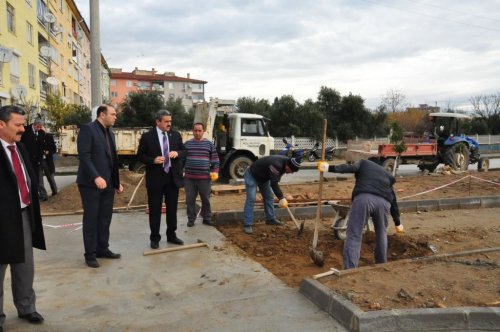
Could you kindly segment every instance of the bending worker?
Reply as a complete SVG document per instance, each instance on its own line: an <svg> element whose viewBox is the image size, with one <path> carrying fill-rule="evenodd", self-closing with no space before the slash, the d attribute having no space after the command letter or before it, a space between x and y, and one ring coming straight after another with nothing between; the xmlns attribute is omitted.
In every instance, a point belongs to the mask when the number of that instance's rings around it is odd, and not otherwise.
<svg viewBox="0 0 500 332"><path fill-rule="evenodd" d="M287 207L288 203L279 186L279 182L283 174L297 172L299 169L301 160L300 157L296 158L290 158L280 155L273 155L265 157L259 159L246 169L244 175L246 194L246 199L244 207L244 232L248 234L252 234L253 214L253 210L256 198L256 191L258 186L264 201L264 209L266 217L266 225L283 225L283 223L275 218L274 203L274 194L279 198L279 207Z"/></svg>
<svg viewBox="0 0 500 332"><path fill-rule="evenodd" d="M318 169L320 172L349 173L354 173L356 180L355 186L352 193L352 201L347 232L347 236L344 246L343 255L344 269L358 268L362 239L362 233L364 225L368 222L368 218L371 217L375 228L376 237L375 258L376 263L383 263L387 262L387 235L388 217L392 202L397 200L392 187L395 182L395 178L386 172L383 167L374 162L367 160L360 160L353 164L344 164L335 166L331 166L326 162L318 162Z"/></svg>

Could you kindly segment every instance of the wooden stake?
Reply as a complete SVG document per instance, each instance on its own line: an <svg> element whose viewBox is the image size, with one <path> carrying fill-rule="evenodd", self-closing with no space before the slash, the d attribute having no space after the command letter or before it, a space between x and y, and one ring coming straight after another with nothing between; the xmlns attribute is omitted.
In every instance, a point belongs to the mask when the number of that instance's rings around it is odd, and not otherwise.
<svg viewBox="0 0 500 332"><path fill-rule="evenodd" d="M129 210L129 208L132 202L135 197L136 193L138 189L142 183L143 179L144 181L145 174L143 174L140 180L136 186L129 202L127 205L126 210Z"/></svg>
<svg viewBox="0 0 500 332"><path fill-rule="evenodd" d="M191 244L187 245L179 246L168 248L145 251L143 254L143 256L158 254L176 251L201 247L208 247L208 244L204 243L194 243L196 244Z"/></svg>

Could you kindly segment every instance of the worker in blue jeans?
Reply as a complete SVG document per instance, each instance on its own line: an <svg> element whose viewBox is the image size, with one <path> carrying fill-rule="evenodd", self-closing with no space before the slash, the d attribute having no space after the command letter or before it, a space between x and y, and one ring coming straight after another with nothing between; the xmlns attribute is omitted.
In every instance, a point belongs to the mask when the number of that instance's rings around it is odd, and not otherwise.
<svg viewBox="0 0 500 332"><path fill-rule="evenodd" d="M284 224L276 219L274 209L274 195L278 197L280 207L287 207L288 203L279 186L279 182L283 174L297 172L300 166L301 157L294 157L290 158L280 155L274 155L261 158L254 162L251 166L247 168L244 175L246 194L246 198L244 208L244 232L248 234L252 234L253 217L254 211L253 211L256 198L257 186L264 200L264 209L266 217L266 224L278 226Z"/></svg>

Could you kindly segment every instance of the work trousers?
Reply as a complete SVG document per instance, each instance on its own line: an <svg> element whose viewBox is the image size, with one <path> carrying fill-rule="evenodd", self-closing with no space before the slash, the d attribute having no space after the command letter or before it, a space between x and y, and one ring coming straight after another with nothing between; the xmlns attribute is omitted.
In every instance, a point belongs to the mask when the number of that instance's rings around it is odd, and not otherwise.
<svg viewBox="0 0 500 332"><path fill-rule="evenodd" d="M47 192L44 185L44 175L45 175L47 179L50 186L52 195L58 194L57 193L57 187L54 176L54 173L52 173L48 164L46 160L44 159L43 159L38 170L39 195L40 200L41 199L46 199L48 196Z"/></svg>
<svg viewBox="0 0 500 332"><path fill-rule="evenodd" d="M352 203L349 216L347 231L347 237L344 243L343 255L344 269L357 268L359 263L363 229L371 216L375 229L376 236L375 257L376 263L382 263L387 262L387 237L388 215L390 208L390 203L385 199L379 196L367 193L363 193L355 196Z"/></svg>
<svg viewBox="0 0 500 332"><path fill-rule="evenodd" d="M19 315L25 315L36 311L36 305L35 307L36 297L33 289L34 271L34 265L32 241L31 223L29 219L29 212L26 208L22 213L25 259L24 263L10 264L11 278L11 284L14 304L17 310ZM3 310L4 295L3 287L7 265L8 264L0 264L0 279L1 283L0 294L0 327L3 326L6 317Z"/></svg>
<svg viewBox="0 0 500 332"><path fill-rule="evenodd" d="M274 194L270 185L270 181L262 182L257 182L250 172L250 168L247 168L244 174L245 187L246 193L246 198L244 206L244 225L249 226L253 224L254 206L255 205L257 186L260 192L263 197L264 203L264 209L266 217L266 220L275 220L274 199Z"/></svg>
<svg viewBox="0 0 500 332"><path fill-rule="evenodd" d="M200 213L204 221L211 221L211 215L212 217L210 200L211 186L211 179L192 179L185 177L184 180L184 186L186 198L186 206L188 221L195 221L197 217L196 204L196 198L199 194L201 202L201 209Z"/></svg>

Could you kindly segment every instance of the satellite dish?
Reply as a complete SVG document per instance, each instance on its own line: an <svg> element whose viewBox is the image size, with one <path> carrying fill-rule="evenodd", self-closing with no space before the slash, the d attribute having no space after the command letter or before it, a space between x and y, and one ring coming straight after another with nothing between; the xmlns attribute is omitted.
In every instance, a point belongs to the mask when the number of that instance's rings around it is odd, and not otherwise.
<svg viewBox="0 0 500 332"><path fill-rule="evenodd" d="M50 12L46 12L43 17L46 22L50 23L54 23L56 20L55 16L51 13Z"/></svg>
<svg viewBox="0 0 500 332"><path fill-rule="evenodd" d="M43 56L47 57L50 57L52 54L52 48L49 46L43 46L40 48L40 52Z"/></svg>
<svg viewBox="0 0 500 332"><path fill-rule="evenodd" d="M0 63L6 63L10 62L13 56L13 54L11 50L5 47L0 46Z"/></svg>
<svg viewBox="0 0 500 332"><path fill-rule="evenodd" d="M12 87L11 92L11 93L15 99L21 100L25 97L27 96L27 89L26 87L21 85L19 85Z"/></svg>
<svg viewBox="0 0 500 332"><path fill-rule="evenodd" d="M46 78L47 83L51 84L49 85L57 86L59 84L59 80L57 78L50 76Z"/></svg>

